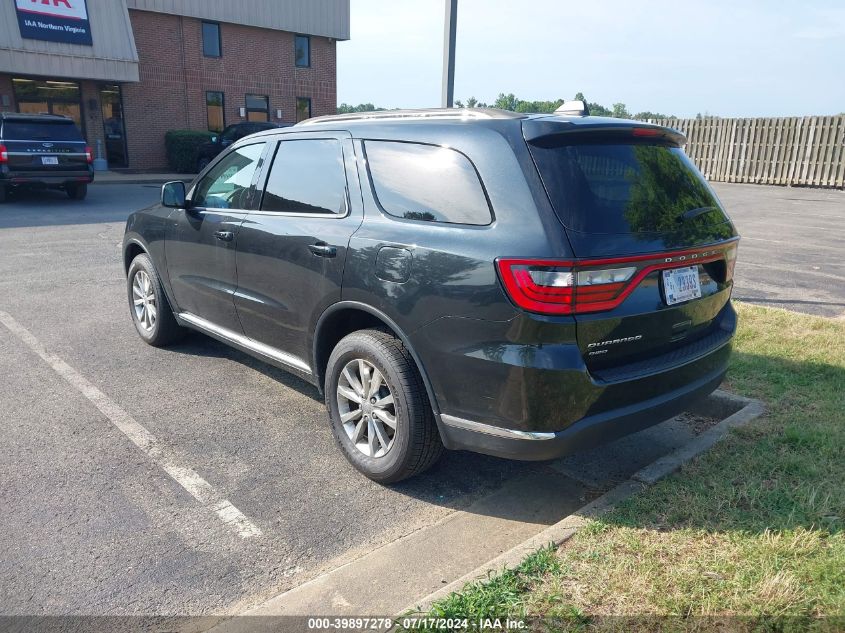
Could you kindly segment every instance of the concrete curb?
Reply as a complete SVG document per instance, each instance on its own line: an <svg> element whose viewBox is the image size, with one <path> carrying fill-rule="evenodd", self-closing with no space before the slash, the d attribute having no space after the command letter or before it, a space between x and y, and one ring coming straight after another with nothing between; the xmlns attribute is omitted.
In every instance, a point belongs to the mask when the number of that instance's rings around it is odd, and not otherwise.
<svg viewBox="0 0 845 633"><path fill-rule="evenodd" d="M551 544L557 546L568 540L590 519L599 517L623 501L672 473L728 435L730 430L745 425L762 414L766 409L762 402L718 390L691 411L696 413L727 417L679 449L643 468L627 480L584 507L576 514L570 515L520 544L402 610L399 614L409 612L426 613L434 603L463 588L467 583L485 579L506 569L516 567L529 555Z"/></svg>
<svg viewBox="0 0 845 633"><path fill-rule="evenodd" d="M656 460L633 475L631 479L647 485L651 485L679 469L682 465L708 449L728 435L730 430L746 424L764 412L763 402L738 396L722 391L716 391L713 399L722 401L723 406L735 406L741 408L682 447L671 453Z"/></svg>

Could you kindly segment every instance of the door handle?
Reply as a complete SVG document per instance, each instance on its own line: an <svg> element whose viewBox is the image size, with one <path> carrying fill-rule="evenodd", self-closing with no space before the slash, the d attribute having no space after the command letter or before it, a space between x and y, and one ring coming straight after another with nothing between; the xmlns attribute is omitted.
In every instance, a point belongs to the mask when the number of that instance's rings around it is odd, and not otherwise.
<svg viewBox="0 0 845 633"><path fill-rule="evenodd" d="M337 251L336 247L327 244L323 242L319 242L308 246L313 255L322 257L331 258L335 257L337 255Z"/></svg>
<svg viewBox="0 0 845 633"><path fill-rule="evenodd" d="M234 233L230 231L215 231L214 236L221 241L230 242L234 239Z"/></svg>

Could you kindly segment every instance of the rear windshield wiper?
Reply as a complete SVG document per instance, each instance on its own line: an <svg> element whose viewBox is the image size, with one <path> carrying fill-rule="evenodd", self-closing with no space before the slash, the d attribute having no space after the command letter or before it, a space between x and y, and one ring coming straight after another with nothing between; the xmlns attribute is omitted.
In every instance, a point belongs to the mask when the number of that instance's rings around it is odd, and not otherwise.
<svg viewBox="0 0 845 633"><path fill-rule="evenodd" d="M720 208L713 206L704 206L691 209L684 212L678 219L680 221L684 221L693 219L701 215L714 211L718 211Z"/></svg>

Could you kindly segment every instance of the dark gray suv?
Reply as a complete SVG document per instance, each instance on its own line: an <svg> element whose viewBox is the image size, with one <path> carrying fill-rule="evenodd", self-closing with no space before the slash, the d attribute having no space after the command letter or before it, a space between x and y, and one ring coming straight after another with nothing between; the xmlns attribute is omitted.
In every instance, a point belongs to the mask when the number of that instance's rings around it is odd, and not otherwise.
<svg viewBox="0 0 845 633"><path fill-rule="evenodd" d="M164 185L161 205L134 213L127 222L124 246L130 312L141 338L155 346L173 343L190 327L309 380L324 394L334 435L348 460L374 481L394 482L424 470L446 449L464 449L517 459L548 459L632 433L670 417L719 386L727 367L736 320L730 299L738 236L718 199L682 150L685 140L677 131L639 122L591 117L581 112L539 115L470 109L391 112L317 118L290 128L263 132L240 140L214 160L187 189L181 182Z"/></svg>

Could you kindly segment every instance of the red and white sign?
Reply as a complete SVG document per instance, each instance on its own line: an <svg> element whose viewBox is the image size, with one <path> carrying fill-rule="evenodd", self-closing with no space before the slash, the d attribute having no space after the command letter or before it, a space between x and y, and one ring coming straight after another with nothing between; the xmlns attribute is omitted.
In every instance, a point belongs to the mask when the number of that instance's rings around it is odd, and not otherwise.
<svg viewBox="0 0 845 633"><path fill-rule="evenodd" d="M88 16L85 0L16 0L16 8L21 12L54 17L77 20L87 20Z"/></svg>

